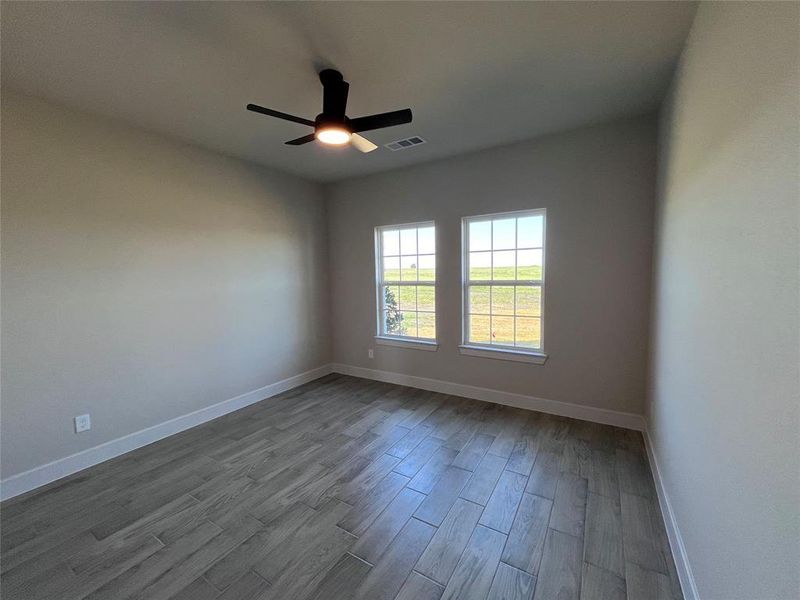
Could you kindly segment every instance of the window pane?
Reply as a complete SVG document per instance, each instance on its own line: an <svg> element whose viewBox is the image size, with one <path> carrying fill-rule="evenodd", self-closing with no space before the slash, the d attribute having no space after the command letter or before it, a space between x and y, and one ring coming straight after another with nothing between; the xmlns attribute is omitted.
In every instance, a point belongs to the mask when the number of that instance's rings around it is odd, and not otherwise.
<svg viewBox="0 0 800 600"><path fill-rule="evenodd" d="M492 246L493 250L512 249L516 248L516 219L513 218L509 219L500 219L492 221L493 230L492 235Z"/></svg>
<svg viewBox="0 0 800 600"><path fill-rule="evenodd" d="M469 315L468 341L478 343L490 343L490 316L474 315Z"/></svg>
<svg viewBox="0 0 800 600"><path fill-rule="evenodd" d="M488 315L490 312L490 286L470 286L468 300L469 304L468 309L468 313L483 314Z"/></svg>
<svg viewBox="0 0 800 600"><path fill-rule="evenodd" d="M382 308L388 310L397 310L399 307L398 303L399 301L399 286L385 286L384 289L383 305Z"/></svg>
<svg viewBox="0 0 800 600"><path fill-rule="evenodd" d="M514 286L493 286L492 288L491 295L492 315L514 315Z"/></svg>
<svg viewBox="0 0 800 600"><path fill-rule="evenodd" d="M418 275L420 281L435 281L435 255L420 255L418 258Z"/></svg>
<svg viewBox="0 0 800 600"><path fill-rule="evenodd" d="M541 337L540 318L517 317L516 322L516 345L531 348L539 348L541 345Z"/></svg>
<svg viewBox="0 0 800 600"><path fill-rule="evenodd" d="M469 259L469 280L487 280L491 279L491 252L471 252Z"/></svg>
<svg viewBox="0 0 800 600"><path fill-rule="evenodd" d="M418 248L417 250L419 254L435 254L435 227L424 227L419 229L418 230Z"/></svg>
<svg viewBox="0 0 800 600"><path fill-rule="evenodd" d="M413 255L417 254L417 229L402 229L400 232L400 253L403 255Z"/></svg>
<svg viewBox="0 0 800 600"><path fill-rule="evenodd" d="M417 337L417 313L409 311L402 311L402 327L403 331L402 335L413 337Z"/></svg>
<svg viewBox="0 0 800 600"><path fill-rule="evenodd" d="M417 281L417 257L416 256L401 256L401 281Z"/></svg>
<svg viewBox="0 0 800 600"><path fill-rule="evenodd" d="M542 274L542 250L521 250L517 252L517 279L522 280L541 280Z"/></svg>
<svg viewBox="0 0 800 600"><path fill-rule="evenodd" d="M418 310L433 312L435 311L435 287L431 286L417 286L417 296Z"/></svg>
<svg viewBox="0 0 800 600"><path fill-rule="evenodd" d="M421 312L417 314L418 324L418 337L425 338L434 339L436 338L435 315L432 313L425 313Z"/></svg>
<svg viewBox="0 0 800 600"><path fill-rule="evenodd" d="M514 345L514 317L510 316L496 316L492 315L492 343L507 345Z"/></svg>
<svg viewBox="0 0 800 600"><path fill-rule="evenodd" d="M517 247L522 248L535 248L542 247L543 235L543 224L544 218L540 215L525 217L518 219L517 243Z"/></svg>
<svg viewBox="0 0 800 600"><path fill-rule="evenodd" d="M399 281L400 277L400 257L387 257L383 259L383 281Z"/></svg>
<svg viewBox="0 0 800 600"><path fill-rule="evenodd" d="M486 221L470 222L468 231L469 239L469 251L480 251L491 250L491 221L487 220Z"/></svg>
<svg viewBox="0 0 800 600"><path fill-rule="evenodd" d="M417 311L416 289L417 290L416 286L400 286L399 291L399 307L401 311Z"/></svg>
<svg viewBox="0 0 800 600"><path fill-rule="evenodd" d="M493 280L515 280L515 251L511 250L512 251L505 251L493 252Z"/></svg>
<svg viewBox="0 0 800 600"><path fill-rule="evenodd" d="M518 286L516 289L516 305L515 314L519 316L541 316L541 287L537 286Z"/></svg>
<svg viewBox="0 0 800 600"><path fill-rule="evenodd" d="M394 255L400 255L399 246L399 230L382 230L382 241L381 243L383 256Z"/></svg>
<svg viewBox="0 0 800 600"><path fill-rule="evenodd" d="M384 313L384 321L383 332L388 335L403 335L403 324L402 313L396 310L386 310Z"/></svg>

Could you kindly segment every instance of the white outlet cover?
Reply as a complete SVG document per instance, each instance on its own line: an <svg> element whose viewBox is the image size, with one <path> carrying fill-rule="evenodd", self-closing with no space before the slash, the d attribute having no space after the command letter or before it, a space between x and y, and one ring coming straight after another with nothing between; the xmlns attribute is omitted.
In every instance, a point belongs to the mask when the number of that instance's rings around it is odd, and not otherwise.
<svg viewBox="0 0 800 600"><path fill-rule="evenodd" d="M374 357L374 351L371 347L369 350L368 348L368 358L373 359Z"/></svg>
<svg viewBox="0 0 800 600"><path fill-rule="evenodd" d="M85 415L75 416L74 421L75 432L78 433L90 430L91 428L91 419L89 414L83 414Z"/></svg>

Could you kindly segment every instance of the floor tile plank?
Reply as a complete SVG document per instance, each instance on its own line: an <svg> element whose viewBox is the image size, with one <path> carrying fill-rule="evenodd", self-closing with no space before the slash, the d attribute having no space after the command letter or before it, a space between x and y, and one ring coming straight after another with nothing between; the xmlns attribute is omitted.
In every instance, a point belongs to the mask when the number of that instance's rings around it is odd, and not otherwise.
<svg viewBox="0 0 800 600"><path fill-rule="evenodd" d="M219 589L224 589L241 577L260 560L265 558L311 519L318 515L316 511L302 504L296 504L262 530L249 538L211 567L205 573L206 579Z"/></svg>
<svg viewBox="0 0 800 600"><path fill-rule="evenodd" d="M568 473L562 473L557 484L550 524L551 528L576 537L582 537L584 530L588 484L587 479Z"/></svg>
<svg viewBox="0 0 800 600"><path fill-rule="evenodd" d="M407 486L424 494L429 494L440 477L452 463L459 452L452 449L444 447L439 447L427 463L420 469Z"/></svg>
<svg viewBox="0 0 800 600"><path fill-rule="evenodd" d="M547 450L543 450L538 453L531 472L526 490L526 492L550 499L554 498L557 483L561 473L560 469L561 459L561 454Z"/></svg>
<svg viewBox="0 0 800 600"><path fill-rule="evenodd" d="M668 570L667 562L669 558L661 542L661 529L664 525L659 521L660 514L653 500L632 494L622 493L621 498L622 527L623 535L624 553L626 560L632 562L646 569L666 574Z"/></svg>
<svg viewBox="0 0 800 600"><path fill-rule="evenodd" d="M497 568L499 563L506 536L494 530L480 525L476 526L451 578L446 586L442 600L464 600L476 598L485 598L488 594Z"/></svg>
<svg viewBox="0 0 800 600"><path fill-rule="evenodd" d="M255 571L271 583L261 598L273 600L301 600L310 596L339 560L352 546L355 541L354 536L335 526L331 526L315 537L312 543L307 543L303 554L292 553L291 560L284 562L280 571L272 574L271 579L256 566Z"/></svg>
<svg viewBox="0 0 800 600"><path fill-rule="evenodd" d="M553 529L549 529L547 535L542 561L537 579L534 600L579 600L582 569L582 545L580 539Z"/></svg>
<svg viewBox="0 0 800 600"><path fill-rule="evenodd" d="M223 532L220 528L209 522L204 522L174 543L159 550L137 565L132 567L126 571L87 595L88 600L111 600L128 597L135 594L167 572L176 564L190 556Z"/></svg>
<svg viewBox="0 0 800 600"><path fill-rule="evenodd" d="M465 499L485 506L489 499L493 490L505 467L507 459L493 454L486 454L475 470L466 487L462 492L461 496Z"/></svg>
<svg viewBox="0 0 800 600"><path fill-rule="evenodd" d="M345 504L333 499L296 529L280 543L271 547L270 552L264 555L252 564L252 569L271 583L275 582L287 569L290 564L301 561L311 547L318 543L321 538L330 535L338 536L338 531L345 532L334 525L350 507ZM211 573L208 573L209 580L216 585Z"/></svg>
<svg viewBox="0 0 800 600"><path fill-rule="evenodd" d="M625 579L603 569L588 563L584 562L583 567L581 586L581 600L627 600L627 593ZM650 596L642 596L643 600Z"/></svg>
<svg viewBox="0 0 800 600"><path fill-rule="evenodd" d="M428 524L413 518L408 520L406 524L379 560L373 567L357 592L355 598L359 600L393 600L399 592L425 548L435 533L435 528Z"/></svg>
<svg viewBox="0 0 800 600"><path fill-rule="evenodd" d="M336 563L320 582L310 600L350 600L371 569L370 565L349 553L347 553Z"/></svg>
<svg viewBox="0 0 800 600"><path fill-rule="evenodd" d="M457 467L465 469L473 472L493 442L494 436L481 433L476 433L457 455L452 464Z"/></svg>
<svg viewBox="0 0 800 600"><path fill-rule="evenodd" d="M533 596L536 582L536 578L525 572L501 562L498 567L490 590L488 595L487 600L531 600Z"/></svg>
<svg viewBox="0 0 800 600"><path fill-rule="evenodd" d="M628 562L626 565L626 578L627 600L679 600L680 596L675 596L668 576L658 572L646 569L634 563Z"/></svg>
<svg viewBox="0 0 800 600"><path fill-rule="evenodd" d="M534 576L537 575L544 548L546 536L552 508L552 500L525 493L523 497L510 531L502 557L503 561Z"/></svg>
<svg viewBox="0 0 800 600"><path fill-rule="evenodd" d="M215 562L248 539L263 527L262 523L253 517L249 517L226 529L189 556L172 564L170 569L143 587L139 593L141 597L150 600L167 600L200 576Z"/></svg>
<svg viewBox="0 0 800 600"><path fill-rule="evenodd" d="M589 493L587 506L585 536L584 561L611 572L619 577L624 578L624 559L621 510L619 500L593 493Z"/></svg>
<svg viewBox="0 0 800 600"><path fill-rule="evenodd" d="M417 518L438 527L442 522L471 476L471 472L451 466L447 468L439 480L414 514Z"/></svg>
<svg viewBox="0 0 800 600"><path fill-rule="evenodd" d="M620 491L625 493L643 496L649 498L655 498L655 490L652 476L644 455L634 452L617 449L615 456L615 468L619 484Z"/></svg>
<svg viewBox="0 0 800 600"><path fill-rule="evenodd" d="M400 532L425 498L423 494L410 489L403 489L364 533L353 547L351 551L354 555L374 565Z"/></svg>
<svg viewBox="0 0 800 600"><path fill-rule="evenodd" d="M386 453L399 458L404 459L427 437L432 428L425 426L418 426L411 430L388 450L387 449Z"/></svg>
<svg viewBox="0 0 800 600"><path fill-rule="evenodd" d="M500 477L479 521L483 525L507 534L510 530L527 483L527 477L514 472L505 470Z"/></svg>
<svg viewBox="0 0 800 600"><path fill-rule="evenodd" d="M428 437L413 449L394 469L395 472L408 477L413 478L417 473L441 446L442 442L436 438Z"/></svg>
<svg viewBox="0 0 800 600"><path fill-rule="evenodd" d="M189 585L174 596L172 600L215 600L221 593L206 580L201 577L195 580Z"/></svg>
<svg viewBox="0 0 800 600"><path fill-rule="evenodd" d="M261 577L253 571L249 571L240 579L230 586L221 594L217 598L217 600L254 600L264 594L270 587L268 583Z"/></svg>
<svg viewBox="0 0 800 600"><path fill-rule="evenodd" d="M453 572L468 542L482 512L481 506L462 499L457 499L420 559L415 568L420 573L442 585L446 584Z"/></svg>
<svg viewBox="0 0 800 600"><path fill-rule="evenodd" d="M389 472L368 494L363 495L337 525L359 537L366 530L384 509L408 483L409 479L395 472Z"/></svg>
<svg viewBox="0 0 800 600"><path fill-rule="evenodd" d="M396 600L439 600L443 594L444 588L416 572L412 572L409 576L395 599Z"/></svg>

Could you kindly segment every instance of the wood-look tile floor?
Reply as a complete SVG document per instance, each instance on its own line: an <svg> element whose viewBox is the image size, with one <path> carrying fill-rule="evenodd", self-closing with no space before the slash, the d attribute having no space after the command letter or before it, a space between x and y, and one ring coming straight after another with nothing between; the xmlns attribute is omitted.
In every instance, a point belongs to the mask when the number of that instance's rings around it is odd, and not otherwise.
<svg viewBox="0 0 800 600"><path fill-rule="evenodd" d="M640 435L635 432L340 375L332 375L93 468L2 505L2 599L76 599L297 600L576 599L678 600L681 596Z"/></svg>

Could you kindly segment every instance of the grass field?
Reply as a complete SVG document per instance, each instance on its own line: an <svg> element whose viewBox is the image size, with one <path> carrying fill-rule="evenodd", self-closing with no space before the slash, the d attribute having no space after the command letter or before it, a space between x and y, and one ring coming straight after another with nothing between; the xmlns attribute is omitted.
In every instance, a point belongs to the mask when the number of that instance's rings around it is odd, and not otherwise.
<svg viewBox="0 0 800 600"><path fill-rule="evenodd" d="M536 286L468 286L468 309L469 313L468 340L472 342L522 346L535 348L541 346L541 288Z"/></svg>
<svg viewBox="0 0 800 600"><path fill-rule="evenodd" d="M468 308L470 316L468 327L469 341L536 348L541 346L541 288L537 286L486 286L477 285L468 287ZM396 304L395 318L397 329L386 332L398 335L435 339L436 335L435 319L436 291L434 286L388 286Z"/></svg>
<svg viewBox="0 0 800 600"><path fill-rule="evenodd" d="M471 267L469 280L531 280L535 281L541 279L542 269L540 265L521 266L515 275L515 267L495 267L493 271L490 267ZM402 269L385 269L384 274L384 281L435 281L435 269L419 269L410 267Z"/></svg>
<svg viewBox="0 0 800 600"><path fill-rule="evenodd" d="M477 343L532 348L539 348L541 344L541 329L540 318L524 317L494 316L469 314L468 341Z"/></svg>
<svg viewBox="0 0 800 600"><path fill-rule="evenodd" d="M394 332L387 332L395 335L399 335L429 339L436 339L436 334L435 313L430 313L401 311L402 319L400 323L400 328Z"/></svg>

